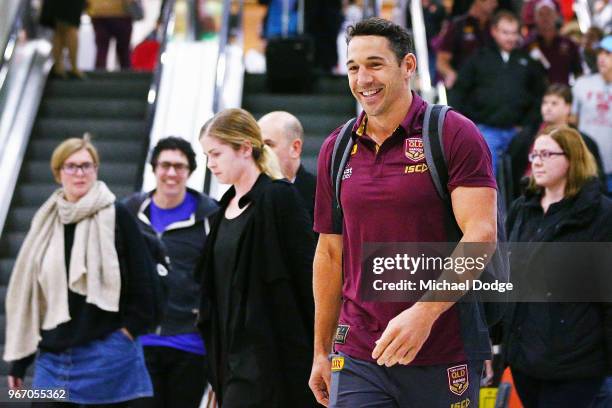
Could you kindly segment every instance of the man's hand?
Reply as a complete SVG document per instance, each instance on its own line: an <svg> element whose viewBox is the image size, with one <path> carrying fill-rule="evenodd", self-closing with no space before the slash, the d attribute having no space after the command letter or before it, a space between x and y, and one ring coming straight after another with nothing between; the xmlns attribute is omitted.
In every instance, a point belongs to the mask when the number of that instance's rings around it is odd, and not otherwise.
<svg viewBox="0 0 612 408"><path fill-rule="evenodd" d="M321 354L316 356L313 361L313 365L309 382L309 386L315 396L317 402L327 407L329 403L329 396L331 388L331 364L327 355Z"/></svg>
<svg viewBox="0 0 612 408"><path fill-rule="evenodd" d="M494 373L493 364L492 360L485 360L484 363L485 372L485 376L481 380L481 387L487 387L492 385L493 381Z"/></svg>
<svg viewBox="0 0 612 408"><path fill-rule="evenodd" d="M416 356L429 336L433 325L440 313L437 307L432 307L436 303L417 303L390 320L380 339L376 341L376 346L373 351L372 356L379 365L392 366L398 363L404 365L406 365L413 361Z"/></svg>

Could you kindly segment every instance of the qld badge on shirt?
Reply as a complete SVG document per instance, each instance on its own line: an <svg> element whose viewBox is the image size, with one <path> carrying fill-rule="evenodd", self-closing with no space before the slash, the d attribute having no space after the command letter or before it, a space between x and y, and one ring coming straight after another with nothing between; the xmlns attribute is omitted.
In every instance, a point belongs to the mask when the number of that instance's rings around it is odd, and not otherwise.
<svg viewBox="0 0 612 408"><path fill-rule="evenodd" d="M406 157L413 162L417 163L423 160L425 156L424 151L423 139L416 137L412 137L405 140L404 152Z"/></svg>

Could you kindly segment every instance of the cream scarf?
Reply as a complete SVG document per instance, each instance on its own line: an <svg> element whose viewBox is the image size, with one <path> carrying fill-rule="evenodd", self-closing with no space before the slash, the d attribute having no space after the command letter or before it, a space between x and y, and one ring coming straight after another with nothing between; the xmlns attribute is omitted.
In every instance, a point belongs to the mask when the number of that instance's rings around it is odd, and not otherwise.
<svg viewBox="0 0 612 408"><path fill-rule="evenodd" d="M70 320L68 301L68 290L87 297L85 301L109 312L118 312L121 285L119 263L115 245L115 197L103 182L97 181L85 196L75 203L66 202L62 189L57 189L35 214L29 231L20 249L10 280L6 297L6 339L4 359L10 361L25 357L35 352L41 338L39 329L50 330ZM64 225L76 223L74 242L71 250L70 267L67 274L65 264Z"/></svg>

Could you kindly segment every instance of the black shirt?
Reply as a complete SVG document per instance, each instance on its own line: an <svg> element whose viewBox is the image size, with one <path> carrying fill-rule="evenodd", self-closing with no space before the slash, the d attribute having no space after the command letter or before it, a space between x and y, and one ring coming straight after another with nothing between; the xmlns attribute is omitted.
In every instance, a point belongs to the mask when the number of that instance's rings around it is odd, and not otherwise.
<svg viewBox="0 0 612 408"><path fill-rule="evenodd" d="M217 310L220 324L220 330L221 346L224 347L228 342L226 323L228 322L232 311L237 309L231 307L231 291L233 272L235 269L239 252L242 235L245 230L248 223L252 216L252 210L253 206L249 205L242 213L233 219L229 219L223 216L219 226L219 231L214 244L214 279L215 293L219 306ZM222 362L221 372L223 372L225 364ZM224 349L222 355L226 354Z"/></svg>

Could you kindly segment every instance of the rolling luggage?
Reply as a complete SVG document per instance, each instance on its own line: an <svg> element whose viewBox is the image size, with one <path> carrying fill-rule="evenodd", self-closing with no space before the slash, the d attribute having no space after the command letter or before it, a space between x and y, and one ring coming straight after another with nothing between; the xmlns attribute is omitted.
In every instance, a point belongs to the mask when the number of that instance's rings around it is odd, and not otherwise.
<svg viewBox="0 0 612 408"><path fill-rule="evenodd" d="M282 36L269 38L266 50L267 84L270 91L275 92L306 92L311 89L314 81L314 43L311 37L304 35L303 23L304 9L304 0L298 0L298 7L297 14L298 18L297 29L297 35L289 36L290 0L282 0Z"/></svg>

